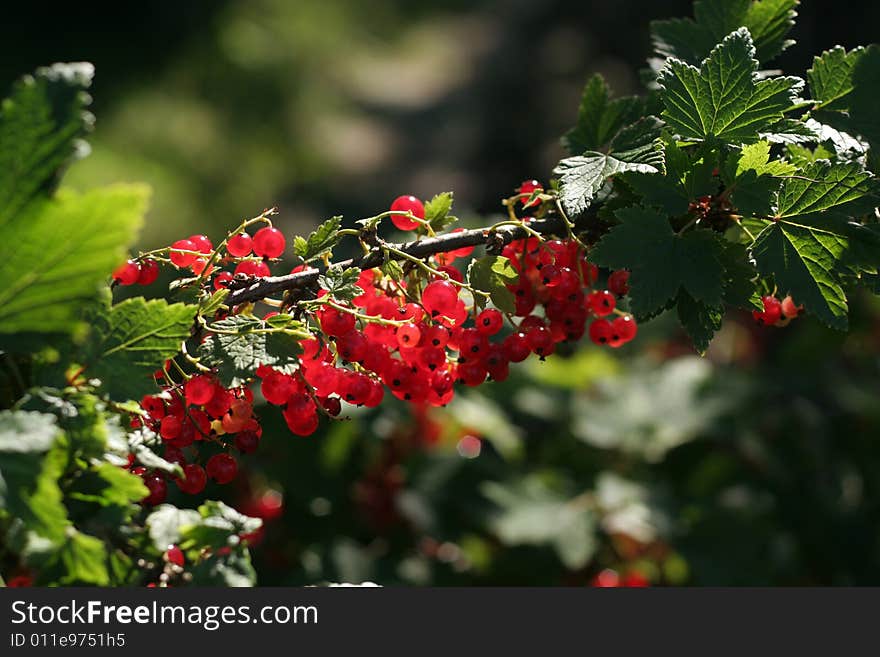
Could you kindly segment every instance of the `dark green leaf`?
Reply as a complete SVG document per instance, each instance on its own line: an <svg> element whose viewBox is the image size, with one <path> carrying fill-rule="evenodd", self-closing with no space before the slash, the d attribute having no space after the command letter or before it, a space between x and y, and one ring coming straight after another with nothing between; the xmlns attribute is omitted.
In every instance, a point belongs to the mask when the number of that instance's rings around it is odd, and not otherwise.
<svg viewBox="0 0 880 657"><path fill-rule="evenodd" d="M721 305L725 274L719 259L722 247L716 235L708 231L694 230L679 236L673 232L666 217L655 210L636 207L619 211L620 224L607 233L591 252L591 259L598 265L616 269L626 268L632 271L630 296L633 312L640 318L652 315L662 308L683 289L696 299L712 306Z"/></svg>
<svg viewBox="0 0 880 657"><path fill-rule="evenodd" d="M665 108L662 117L685 139L701 140L714 139L736 143L749 143L759 140L760 133L769 131L784 118L784 112L794 107L795 100L803 85L803 81L795 77L758 78L754 47L748 30L742 28L727 36L698 68L677 59L669 59L658 77Z"/></svg>
<svg viewBox="0 0 880 657"><path fill-rule="evenodd" d="M779 196L775 214L778 218L785 218L831 210L853 214L861 214L873 209L876 202L877 183L872 174L857 162L833 164L827 161L818 161L806 167L796 175L789 176L784 180Z"/></svg>
<svg viewBox="0 0 880 657"><path fill-rule="evenodd" d="M270 327L258 318L245 315L238 315L212 323L207 327L208 337L199 348L199 355L205 365L216 369L221 382L225 385L238 385L254 376L255 371L261 364L284 370L289 370L299 363L298 357L302 350L299 341L310 336L297 323L289 327Z"/></svg>
<svg viewBox="0 0 880 657"><path fill-rule="evenodd" d="M842 330L847 328L847 301L836 272L838 262L848 246L846 238L829 230L807 226L777 222L769 225L757 238L752 248L752 253L762 274L773 277L781 295L791 294L797 304L802 304L828 326Z"/></svg>
<svg viewBox="0 0 880 657"><path fill-rule="evenodd" d="M597 151L608 144L611 140L622 128L635 122L644 116L645 102L640 98L632 96L609 100L610 90L601 75L596 74L588 82L584 89L578 112L577 125L562 138L563 145L573 155L580 155L587 151Z"/></svg>
<svg viewBox="0 0 880 657"><path fill-rule="evenodd" d="M553 173L560 178L560 200L566 212L572 216L580 215L591 205L596 195L610 177L616 174L632 171L644 173L658 173L664 171L664 157L663 144L660 138L661 123L654 117L647 117L617 133L611 141L607 152L587 152L583 155L567 158L560 162Z"/></svg>
<svg viewBox="0 0 880 657"><path fill-rule="evenodd" d="M723 315L723 308L719 306L710 306L696 300L685 292L680 291L677 302L677 309L679 321L691 339L696 350L701 354L705 353L715 333L720 329Z"/></svg>
<svg viewBox="0 0 880 657"><path fill-rule="evenodd" d="M794 24L798 0L697 0L694 4L694 15L696 20L686 19L676 19L651 22L651 30L655 49L662 57L674 57L698 65L709 53L715 45L731 32L741 27L747 27L753 36L757 50L756 57L762 62L770 61L794 42L785 38Z"/></svg>
<svg viewBox="0 0 880 657"><path fill-rule="evenodd" d="M140 296L123 301L108 310L100 310L93 320L93 336L87 347L85 363L88 374L100 378L105 389L112 398L120 400L138 399L155 388L150 375L168 359L178 354L184 341L189 337L196 310L195 306L180 304L169 304L162 299L146 300Z"/></svg>

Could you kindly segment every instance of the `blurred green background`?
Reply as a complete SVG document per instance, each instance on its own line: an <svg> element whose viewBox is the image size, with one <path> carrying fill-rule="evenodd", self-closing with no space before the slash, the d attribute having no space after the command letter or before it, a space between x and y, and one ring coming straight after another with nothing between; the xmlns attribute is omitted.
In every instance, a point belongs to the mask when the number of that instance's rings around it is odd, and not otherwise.
<svg viewBox="0 0 880 657"><path fill-rule="evenodd" d="M646 324L635 344L615 353L589 347L517 368L509 381L465 392L449 408L422 414L388 401L377 414L358 412L306 439L290 436L274 410L264 412L266 432L258 453L242 459L248 475L234 488L208 490L268 519L255 555L262 585L372 580L385 584L590 584L605 568L656 584L880 584L880 309L875 298L855 301L852 334L827 332L808 318L781 330L755 328L746 317L732 316L705 359L694 357L671 318ZM96 64L94 153L71 170L65 182L80 189L121 180L147 181L155 190L142 248L154 248L199 231L216 239L240 220L275 204L286 233L303 233L333 213L353 220L383 210L397 194L430 195L453 188L458 214L471 224L499 211L499 200L526 178L545 179L562 152L557 139L573 122L581 87L591 72L602 72L618 94L638 92L638 72L649 53L648 20L692 14L690 0L584 2L343 0L153 1L134 3L59 3L51 8L24 2L4 9L0 85L52 61L90 60ZM799 43L776 62L787 72L802 75L814 54L839 42L850 47L874 40L880 4L805 1L794 34Z"/></svg>

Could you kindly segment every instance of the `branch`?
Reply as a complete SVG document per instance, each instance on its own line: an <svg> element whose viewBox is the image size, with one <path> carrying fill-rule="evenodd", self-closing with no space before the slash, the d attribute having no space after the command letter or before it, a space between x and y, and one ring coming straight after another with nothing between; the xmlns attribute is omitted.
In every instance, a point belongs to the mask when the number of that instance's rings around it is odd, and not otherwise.
<svg viewBox="0 0 880 657"><path fill-rule="evenodd" d="M421 258L469 246L488 245L505 245L513 241L528 237L530 231L546 234L564 234L568 226L562 217L555 216L528 222L528 229L518 226L505 225L496 229L483 228L467 230L400 244L386 244L410 257ZM282 292L304 288L316 282L322 270L313 268L290 275L260 278L254 281L231 281L229 287L233 290L225 302L231 306L257 301ZM346 269L354 267L364 270L380 267L386 260L382 243L363 256L335 263L339 267ZM398 260L404 259L390 252L389 259Z"/></svg>

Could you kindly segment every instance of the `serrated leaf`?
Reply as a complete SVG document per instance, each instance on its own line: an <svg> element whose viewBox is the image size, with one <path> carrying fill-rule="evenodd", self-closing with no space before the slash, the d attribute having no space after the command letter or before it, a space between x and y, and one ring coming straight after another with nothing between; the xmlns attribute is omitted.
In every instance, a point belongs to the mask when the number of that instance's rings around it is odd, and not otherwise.
<svg viewBox="0 0 880 657"><path fill-rule="evenodd" d="M790 176L785 179L779 193L774 215L778 218L786 218L832 210L836 213L859 214L867 212L875 206L878 186L872 174L857 162L839 163L833 164L827 161L819 161L809 165L795 175Z"/></svg>
<svg viewBox="0 0 880 657"><path fill-rule="evenodd" d="M848 246L846 238L829 231L802 225L794 225L783 222L776 222L767 226L756 239L751 251L762 274L773 277L781 295L791 294L794 299L830 327L844 331L848 326L846 297L835 270L838 262Z"/></svg>
<svg viewBox="0 0 880 657"><path fill-rule="evenodd" d="M335 247L339 240L339 232L342 222L343 216L334 216L324 222L310 234L307 240L297 236L294 241L294 253L307 262L317 259Z"/></svg>
<svg viewBox="0 0 880 657"><path fill-rule="evenodd" d="M579 216L591 205L596 195L610 177L624 172L659 173L664 171L664 157L663 144L660 138L661 124L658 119L649 116L619 131L612 139L606 152L588 151L583 155L563 159L552 173L560 178L560 200L566 212L572 216Z"/></svg>
<svg viewBox="0 0 880 657"><path fill-rule="evenodd" d="M115 400L138 399L156 388L150 375L168 359L178 354L182 344L189 337L196 310L195 306L183 304L169 304L163 299L146 300L140 296L122 301L109 309L99 310L93 320L93 334L84 357L84 364L89 375L101 379L105 391Z"/></svg>
<svg viewBox="0 0 880 657"><path fill-rule="evenodd" d="M645 103L643 99L632 96L609 100L610 89L601 75L597 74L589 79L584 89L578 111L577 124L562 139L563 146L573 155L580 155L587 151L597 151L608 144L613 137L624 127L635 122L644 115Z"/></svg>
<svg viewBox="0 0 880 657"><path fill-rule="evenodd" d="M199 507L200 520L196 523L181 528L180 541L182 549L200 548L204 547L219 548L236 544L239 536L257 531L262 525L262 520L258 518L253 518L240 513L222 502L209 500Z"/></svg>
<svg viewBox="0 0 880 657"><path fill-rule="evenodd" d="M685 292L680 291L677 301L677 312L680 323L692 341L695 348L701 355L705 353L715 333L720 329L723 316L723 308L719 306L710 306L696 300Z"/></svg>
<svg viewBox="0 0 880 657"><path fill-rule="evenodd" d="M731 156L723 169L723 176L728 196L736 209L744 216L766 216L770 214L777 193L784 182L779 177L793 174L797 169L789 163L778 160L770 160L770 142L760 141L753 144L744 146L738 156Z"/></svg>
<svg viewBox="0 0 880 657"><path fill-rule="evenodd" d="M429 201L425 205L425 219L434 231L440 231L445 229L457 221L458 219L449 215L453 205L453 192L445 192L436 195Z"/></svg>
<svg viewBox="0 0 880 657"><path fill-rule="evenodd" d="M97 298L111 271L125 259L127 245L132 242L142 222L148 195L147 187L119 185L79 195L72 192L58 193L54 199L41 199L32 203L2 226L4 240L0 249L0 277L4 282L0 295L0 346L20 332L72 332L81 325L78 321L83 304Z"/></svg>
<svg viewBox="0 0 880 657"><path fill-rule="evenodd" d="M696 65L706 57L715 45L731 32L740 27L747 27L752 34L756 45L757 57L762 63L771 60L793 43L785 38L794 24L798 0L697 0L694 4L694 19L676 19L651 22L652 38L656 52L663 57L675 57Z"/></svg>
<svg viewBox="0 0 880 657"><path fill-rule="evenodd" d="M808 75L812 97L818 102L812 116L819 121L852 135L862 136L875 147L880 143L880 99L876 92L880 82L880 46L872 45L866 48L859 47L848 52L839 46L816 57Z"/></svg>
<svg viewBox="0 0 880 657"><path fill-rule="evenodd" d="M814 143L820 140L820 136L809 122L805 122L795 119L784 119L775 123L765 130L759 132L759 138L774 144L793 144Z"/></svg>
<svg viewBox="0 0 880 657"><path fill-rule="evenodd" d="M750 310L754 309L762 310L763 306L758 293L755 280L758 275L756 268L749 259L746 245L723 240L719 260L724 268L725 276L723 299L725 303L731 306Z"/></svg>
<svg viewBox="0 0 880 657"><path fill-rule="evenodd" d="M252 565L249 552L243 547L237 547L228 553L221 555L214 555L201 561L191 569L194 584L198 586L251 587L256 584L256 572Z"/></svg>
<svg viewBox="0 0 880 657"><path fill-rule="evenodd" d="M34 75L28 75L15 85L10 96L0 104L0 224L5 233L7 224L32 201L39 196L47 197L58 182L60 169L72 160L88 153L88 146L80 138L91 129L94 118L86 109L92 99L86 92L91 83L95 68L89 63L56 64L37 70Z"/></svg>
<svg viewBox="0 0 880 657"><path fill-rule="evenodd" d="M146 427L142 427L126 435L124 444L116 446L114 453L118 455L126 456L130 453L134 455L136 461L148 469L157 470L175 476L183 476L182 468L178 463L170 462L159 456L151 449L150 445L161 445L161 439L157 433Z"/></svg>
<svg viewBox="0 0 880 657"><path fill-rule="evenodd" d="M665 143L665 154L666 170L665 174L648 174L633 172L625 174L625 180L643 199L643 204L657 207L670 216L684 215L688 210L690 202L704 196L715 194L718 190L718 182L713 175L716 157L711 157L712 153L703 154L697 153L693 159L671 139Z"/></svg>
<svg viewBox="0 0 880 657"><path fill-rule="evenodd" d="M226 386L239 385L254 375L255 370L262 364L288 371L298 364L301 351L299 340L308 337L307 333L301 330L298 325L286 330L268 330L264 322L253 316L237 315L209 324L207 328L208 337L200 346L198 352L203 364L216 369L221 383Z"/></svg>
<svg viewBox="0 0 880 657"><path fill-rule="evenodd" d="M139 501L148 495L149 491L144 484L142 478L124 469L109 463L101 463L94 466L94 472L106 483L106 487L101 491L101 505L108 505L125 506Z"/></svg>
<svg viewBox="0 0 880 657"><path fill-rule="evenodd" d="M591 259L595 264L615 269L625 268L631 270L630 289L631 308L638 318L652 315L661 309L683 289L696 299L712 306L721 305L724 283L724 271L720 262L721 244L716 235L706 230L694 230L679 236L673 232L666 217L653 209L636 207L620 210L617 214L622 222L610 230L595 246L591 252Z"/></svg>
<svg viewBox="0 0 880 657"><path fill-rule="evenodd" d="M494 305L504 312L511 313L515 312L516 301L513 294L506 285L514 285L518 282L519 276L517 271L506 257L488 255L471 261L468 271L468 282L475 289L488 293Z"/></svg>
<svg viewBox="0 0 880 657"><path fill-rule="evenodd" d="M360 276L361 270L354 267L343 269L337 266L333 266L320 275L318 281L319 286L327 291L332 297L338 301L345 302L350 301L356 297L362 295L363 291L357 284Z"/></svg>
<svg viewBox="0 0 880 657"><path fill-rule="evenodd" d="M760 133L768 131L784 118L784 112L794 107L795 100L803 85L803 81L794 77L758 78L754 46L748 30L743 28L730 34L712 51L699 68L674 58L667 61L658 78L665 107L662 116L682 138L697 140L718 140L736 143L750 143L758 140Z"/></svg>

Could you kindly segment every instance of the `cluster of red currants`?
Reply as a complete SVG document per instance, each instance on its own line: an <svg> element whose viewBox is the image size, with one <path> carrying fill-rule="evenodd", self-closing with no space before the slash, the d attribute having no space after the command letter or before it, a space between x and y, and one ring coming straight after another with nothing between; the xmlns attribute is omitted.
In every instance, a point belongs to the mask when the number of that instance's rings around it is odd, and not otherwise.
<svg viewBox="0 0 880 657"><path fill-rule="evenodd" d="M511 314L477 304L455 260L471 256L472 246L435 254L424 262L428 277L395 279L376 269L362 271L357 284L363 293L349 301L332 298L325 289L318 294L316 307L304 313L316 336L303 342L298 366L283 371L263 364L254 371L264 400L279 407L291 432L305 437L317 431L320 415L339 416L343 401L356 406L376 407L387 393L418 406L444 406L453 399L456 385L476 386L488 380L503 381L509 376L509 364L523 361L532 353L543 359L554 352L559 342L580 340L587 332L594 343L617 348L633 339L638 329L633 317L617 308L617 300L628 292L628 271L612 271L605 286L598 286L599 272L577 240L547 240L531 237L506 244L502 252L519 274L517 284L507 286L516 304ZM237 463L227 452L232 444L242 453L253 452L260 438L260 427L252 412L252 391L246 386L227 389L210 377L199 373L180 385L167 381L162 393L142 399L143 418L135 418L162 436L165 459L181 464L185 477L175 480L182 492L200 493L209 477L223 484L236 477ZM271 274L267 262L283 255L287 241L278 229L266 225L252 236L242 231L230 237L218 255L206 235L194 235L171 244L168 258L177 268L188 268L220 290L235 276L263 277ZM424 225L425 205L414 196L400 196L391 204L391 220L399 230L414 230ZM166 480L162 474L134 468L144 478L151 492L145 502L155 505L166 497ZM518 192L523 210L539 205L542 186L536 181L525 181ZM132 267L141 273L155 261L128 262L113 275L127 285ZM199 447L213 442L223 449L208 459L204 468L199 463ZM231 262L235 271L218 270Z"/></svg>
<svg viewBox="0 0 880 657"><path fill-rule="evenodd" d="M114 281L125 286L137 284L142 285L149 285L157 280L159 272L159 267L157 261L150 259L145 259L139 262L132 260L128 260L117 268L112 275Z"/></svg>
<svg viewBox="0 0 880 657"><path fill-rule="evenodd" d="M772 295L762 296L763 311L753 310L752 315L756 322L764 326L771 326L782 327L787 325L803 311L803 306L797 306L790 295L781 300Z"/></svg>
<svg viewBox="0 0 880 657"><path fill-rule="evenodd" d="M198 495L204 488L209 478L220 484L230 483L236 476L239 467L236 460L228 451L233 447L245 455L256 450L263 431L253 413L253 392L246 386L227 389L209 376L199 374L190 378L182 386L168 385L160 394L145 396L140 403L145 415L133 417L132 427L146 426L156 432L163 441L163 456L165 460L180 465L185 476L173 478L181 492ZM164 501L167 494L167 482L163 473L134 465L133 461L129 463L132 473L142 476L150 494L143 500L146 505L155 505ZM202 451L214 452L201 466Z"/></svg>

